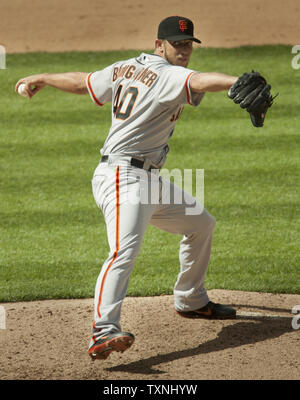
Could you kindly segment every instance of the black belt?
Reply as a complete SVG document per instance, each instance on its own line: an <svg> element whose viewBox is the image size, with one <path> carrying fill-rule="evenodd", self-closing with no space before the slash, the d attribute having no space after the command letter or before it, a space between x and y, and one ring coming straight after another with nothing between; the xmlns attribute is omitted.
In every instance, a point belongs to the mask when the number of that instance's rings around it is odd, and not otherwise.
<svg viewBox="0 0 300 400"><path fill-rule="evenodd" d="M152 165L150 165L147 169L145 168L144 167L145 162L141 160L133 158L132 157L130 161L130 165L131 165L138 168L144 169L148 171L150 171L154 169L157 170L158 168ZM102 156L102 157L100 162L104 162L108 161L109 156L107 155Z"/></svg>

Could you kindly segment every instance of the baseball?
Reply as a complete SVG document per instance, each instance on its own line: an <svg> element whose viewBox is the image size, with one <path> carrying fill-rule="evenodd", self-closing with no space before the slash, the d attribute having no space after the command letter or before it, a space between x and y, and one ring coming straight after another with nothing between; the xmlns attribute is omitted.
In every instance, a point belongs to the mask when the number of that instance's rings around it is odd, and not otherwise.
<svg viewBox="0 0 300 400"><path fill-rule="evenodd" d="M27 86L24 83L22 84L20 84L18 88L18 94L24 97L27 97L27 93L25 87Z"/></svg>

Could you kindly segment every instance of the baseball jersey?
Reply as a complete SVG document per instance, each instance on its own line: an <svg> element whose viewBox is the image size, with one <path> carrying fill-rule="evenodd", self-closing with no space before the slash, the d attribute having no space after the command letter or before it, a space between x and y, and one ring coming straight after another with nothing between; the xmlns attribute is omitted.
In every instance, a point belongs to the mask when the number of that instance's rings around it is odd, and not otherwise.
<svg viewBox="0 0 300 400"><path fill-rule="evenodd" d="M142 53L139 57L116 62L102 70L88 74L86 83L90 95L95 104L102 106L107 102L112 102L112 124L104 144L100 151L102 155L114 154L135 156L150 159L153 164L161 166L169 149L168 141L174 130L176 122L183 110L185 103L195 106L199 105L205 93L196 94L191 92L189 83L192 75L195 71L179 66L174 66L158 55Z"/></svg>

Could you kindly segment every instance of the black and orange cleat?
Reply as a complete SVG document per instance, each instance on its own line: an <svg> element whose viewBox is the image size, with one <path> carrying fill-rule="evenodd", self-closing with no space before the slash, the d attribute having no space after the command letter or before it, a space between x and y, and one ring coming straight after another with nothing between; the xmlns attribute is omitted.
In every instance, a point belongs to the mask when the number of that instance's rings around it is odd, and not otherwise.
<svg viewBox="0 0 300 400"><path fill-rule="evenodd" d="M115 351L119 352L123 352L129 348L133 343L135 339L133 334L126 332L112 332L114 333L109 333L101 337L89 348L88 353L94 362L97 359L106 360L112 352Z"/></svg>
<svg viewBox="0 0 300 400"><path fill-rule="evenodd" d="M209 302L206 306L205 306L199 309L192 311L184 311L186 312L175 310L180 316L187 318L191 318L220 319L232 319L236 318L236 310L230 307L220 304L214 303L210 301Z"/></svg>

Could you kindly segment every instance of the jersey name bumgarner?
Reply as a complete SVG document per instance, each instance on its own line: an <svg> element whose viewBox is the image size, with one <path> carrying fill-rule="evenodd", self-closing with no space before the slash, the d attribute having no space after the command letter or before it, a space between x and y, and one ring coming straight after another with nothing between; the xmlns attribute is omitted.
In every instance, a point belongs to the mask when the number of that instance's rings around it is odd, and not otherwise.
<svg viewBox="0 0 300 400"><path fill-rule="evenodd" d="M126 66L116 67L114 68L113 73L112 81L114 82L115 81L119 78L123 78L129 79L135 81L139 81L149 88L150 88L156 79L157 79L158 75L149 69L148 68L136 69L136 66L132 65L124 65Z"/></svg>

